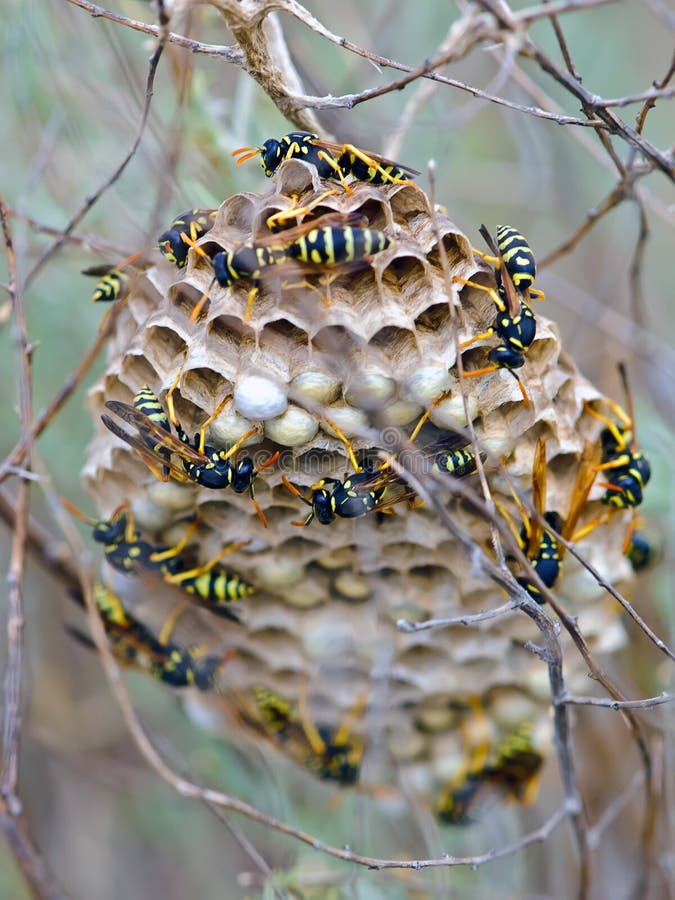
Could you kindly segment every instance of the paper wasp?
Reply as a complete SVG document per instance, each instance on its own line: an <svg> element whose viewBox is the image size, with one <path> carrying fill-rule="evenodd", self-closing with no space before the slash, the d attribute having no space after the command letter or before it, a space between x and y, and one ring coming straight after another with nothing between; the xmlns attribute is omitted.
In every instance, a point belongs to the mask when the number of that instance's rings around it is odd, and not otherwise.
<svg viewBox="0 0 675 900"><path fill-rule="evenodd" d="M634 406L625 365L619 362L618 368L626 396L629 409L628 414L616 403L606 397L603 401L618 419L618 424L586 403L584 404L586 412L606 425L600 433L601 461L594 468L593 473L606 472L607 481L599 483L605 490L600 502L610 507L609 511L586 524L578 534L583 537L599 525L606 523L618 511L630 509L634 511L625 539L623 551L630 559L632 538L636 525L635 510L642 502L644 489L651 477L651 465L638 446L634 430ZM637 560L644 554L649 555L648 542L639 536L633 552Z"/></svg>
<svg viewBox="0 0 675 900"><path fill-rule="evenodd" d="M485 792L492 791L524 803L532 802L537 785L535 780L544 759L534 746L531 724L524 724L500 743L493 754L456 778L443 792L437 805L437 811L440 819L448 824L465 825L472 821L470 814Z"/></svg>
<svg viewBox="0 0 675 900"><path fill-rule="evenodd" d="M351 443L333 422L326 420L344 444L354 471L342 480L326 477L311 487L311 496L308 498L283 475L282 480L286 488L310 508L310 513L304 521L291 523L300 526L308 526L315 517L320 524L329 525L338 517L345 518L357 518L373 511L387 511L393 504L407 498L408 494L400 496L385 502L384 498L390 484L401 483L398 477L387 471L387 463L378 465L371 460L366 460L361 464L357 460Z"/></svg>
<svg viewBox="0 0 675 900"><path fill-rule="evenodd" d="M639 572L650 566L657 554L649 538L645 532L636 528L630 528L624 544L623 553L628 559L634 571Z"/></svg>
<svg viewBox="0 0 675 900"><path fill-rule="evenodd" d="M250 690L256 711L239 710L245 720L256 728L262 727L267 736L272 738L287 755L321 779L335 781L342 785L351 785L357 782L365 744L361 738L351 735L352 722L362 711L365 699L361 698L337 729L313 723L307 708L306 691L301 691L297 711L292 703L275 691L262 685L256 685Z"/></svg>
<svg viewBox="0 0 675 900"><path fill-rule="evenodd" d="M166 633L164 628L158 637L123 607L119 598L102 584L97 581L94 585L94 599L115 657L120 664L146 673L174 687L196 687L204 692L213 688L218 670L228 661L230 654L220 655L204 655L203 649L198 647L185 647L170 641L170 633ZM85 646L95 649L93 641L83 632L74 626L66 626L69 633ZM82 597L76 597L78 604L83 605Z"/></svg>
<svg viewBox="0 0 675 900"><path fill-rule="evenodd" d="M157 398L146 385L137 395L132 406L115 400L106 402L106 408L135 429L133 433L126 431L107 415L101 417L106 427L135 450L154 474L164 482L170 477L183 482L190 481L211 489L224 489L230 487L237 493L248 493L262 523L266 526L268 522L254 496L254 482L259 472L276 462L279 453L273 454L267 462L256 468L252 459L246 455L235 462L229 461L245 441L255 433L255 428L249 431L227 451L219 450L205 443L205 429L222 411L226 398L203 424L193 439L189 438L176 417L173 402L173 394L181 374L180 369L167 396L168 420L176 430L176 436L167 430L157 411L152 418L136 405L141 392L152 410L162 409ZM178 467L169 459L172 453L180 458L183 468Z"/></svg>
<svg viewBox="0 0 675 900"><path fill-rule="evenodd" d="M165 258L179 268L186 266L188 249L191 243L204 236L212 227L217 213L217 209L193 209L183 213L173 220L168 229L159 236L157 244L160 251Z"/></svg>
<svg viewBox="0 0 675 900"><path fill-rule="evenodd" d="M488 356L491 365L475 370L464 372L464 377L476 377L503 368L507 369L517 381L524 401L529 407L530 401L522 382L514 370L524 366L527 352L536 337L536 318L526 299L532 289L527 285L518 293L511 275L511 269L517 269L513 258L510 267L503 259L487 229L482 225L479 231L495 255L486 259L496 259L501 265L495 269L496 290L473 281L454 276L453 281L472 287L488 294L497 308L497 316L494 325L485 331L460 344L460 349L464 350L476 342L487 338L496 333L504 343L490 351ZM523 273L517 270L519 280L523 279Z"/></svg>
<svg viewBox="0 0 675 900"><path fill-rule="evenodd" d="M546 442L540 438L535 449L532 476L532 504L535 510L551 529L547 530L536 517L530 515L509 482L512 495L520 514L522 524L519 529L508 512L499 502L495 501L500 512L506 520L515 539L536 573L548 589L554 587L560 575L566 549L553 532L561 535L567 541L578 541L589 531L587 526L575 532L576 526L585 508L595 476L595 467L592 444L586 447L581 459L572 491L567 515L564 519L558 511L546 510ZM538 587L525 576L518 576L516 580L537 603L545 602Z"/></svg>
<svg viewBox="0 0 675 900"><path fill-rule="evenodd" d="M95 266L82 270L83 275L102 276L96 285L91 296L92 302L111 302L121 299L128 293L130 285L130 275L117 267L105 264L100 266Z"/></svg>
<svg viewBox="0 0 675 900"><path fill-rule="evenodd" d="M290 133L277 140L273 138L265 141L261 147L243 147L232 152L239 165L260 154L262 167L267 177L271 177L286 159L299 159L314 165L321 179L338 179L347 192L352 192L345 179L350 175L359 181L376 184L411 184L411 176L420 175L418 171L369 152L364 151L351 144L342 144L324 141L315 134L300 131Z"/></svg>
<svg viewBox="0 0 675 900"><path fill-rule="evenodd" d="M246 242L232 249L216 252L212 259L196 244L190 243L213 267L215 281L223 288L231 287L235 282L246 280L254 282L249 292L244 322L249 320L255 298L260 289L260 281L272 272L283 271L282 267L298 268L307 273L314 273L361 261L385 250L391 245L391 239L383 232L350 224L364 221L360 215L333 212L289 228ZM196 320L210 292L209 288L191 313L191 320ZM293 210L293 216L299 216L308 211L310 206ZM284 212L269 218L277 219L288 214Z"/></svg>
<svg viewBox="0 0 675 900"><path fill-rule="evenodd" d="M651 468L650 463L638 447L634 431L634 413L632 395L628 382L626 369L624 363L619 363L618 368L628 402L629 413L625 412L618 404L607 398L603 400L620 421L618 425L586 403L585 408L588 413L605 424L600 436L602 455L597 471L607 472L607 482L602 485L606 490L601 502L616 509L634 508L641 504L643 497L643 491L651 476Z"/></svg>
<svg viewBox="0 0 675 900"><path fill-rule="evenodd" d="M255 589L236 574L224 569L219 563L224 556L249 542L242 542L225 547L216 557L202 565L195 565L185 556L185 550L193 534L199 526L199 522L192 522L176 546L155 545L141 538L135 526L131 509L126 502L117 508L108 519L97 520L86 516L65 500L61 500L71 513L93 526L92 535L95 541L102 544L107 562L122 573L135 575L141 570L158 572L167 583L174 584L191 596L196 604L217 615L224 616L238 623L239 619L229 607L231 602L246 599Z"/></svg>

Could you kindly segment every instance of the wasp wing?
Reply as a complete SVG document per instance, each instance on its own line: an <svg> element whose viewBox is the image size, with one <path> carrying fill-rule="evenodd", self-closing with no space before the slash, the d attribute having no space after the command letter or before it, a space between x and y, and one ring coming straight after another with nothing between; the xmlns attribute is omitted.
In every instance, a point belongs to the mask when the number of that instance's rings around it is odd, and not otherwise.
<svg viewBox="0 0 675 900"><path fill-rule="evenodd" d="M148 438L158 445L196 464L204 465L209 462L209 458L190 445L180 440L160 425L155 422L135 407L118 401L107 401L104 406L125 422L136 427L143 439Z"/></svg>
<svg viewBox="0 0 675 900"><path fill-rule="evenodd" d="M369 151L359 150L364 156L383 166L392 166L412 175L419 176L420 172L408 166ZM341 144L327 141L320 139L315 139L309 142L316 146L324 148L339 156L345 151L350 149L352 145L348 144Z"/></svg>
<svg viewBox="0 0 675 900"><path fill-rule="evenodd" d="M106 415L102 415L101 419L104 425L117 437L126 443L138 453L144 463L160 480L168 480L159 474L163 469L168 468L171 476L178 481L183 482L190 481L184 470L151 449L140 434L130 434L120 427L116 422Z"/></svg>

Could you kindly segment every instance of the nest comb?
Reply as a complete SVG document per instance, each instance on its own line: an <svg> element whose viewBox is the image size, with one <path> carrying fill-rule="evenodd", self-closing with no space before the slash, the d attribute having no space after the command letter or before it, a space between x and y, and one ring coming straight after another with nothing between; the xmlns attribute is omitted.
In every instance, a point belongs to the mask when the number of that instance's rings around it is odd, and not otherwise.
<svg viewBox="0 0 675 900"><path fill-rule="evenodd" d="M301 528L292 524L308 511L281 483L282 474L305 489L324 477L341 478L353 468L326 416L352 437L357 452L381 450L363 437L376 412L382 442L390 429L410 429L441 391L452 393L431 412L431 426L437 434L466 424L457 375L453 323L436 234L440 234L451 275L491 284L492 273L474 261L469 241L443 213L434 228L425 194L411 186L354 184L353 193L340 192L322 202L326 211L356 212L393 239L392 246L361 267L343 271L325 288L330 306L313 291L266 281L246 322L248 283L214 289L198 322L189 315L213 280L209 264L193 250L183 271L161 260L135 280L110 348L106 373L90 393L90 409L99 426L86 463L85 480L103 515L129 498L140 527L165 541L180 535L181 521L197 510L204 524L199 555L205 561L229 541L251 542L226 560L257 590L240 608L240 626L198 612L199 626L206 636L238 651L222 674L221 693L190 699L208 709L213 727L232 732L227 708L258 685L271 686L296 706L304 693L311 717L334 729L364 696L365 708L353 723L353 733L365 742L365 771L374 782L384 775L368 768L369 741L407 770L422 789L432 789L457 772L464 759L473 698L479 697L495 741L527 720L546 733L549 703L546 666L523 646L538 635L531 621L519 611L476 627L400 633L396 620L460 616L499 605L504 599L495 585L473 572L464 552L429 508L401 508L378 523L376 515ZM526 407L514 378L503 370L465 382L470 414L481 446L488 452L487 468L496 500L511 503L498 461L506 457L510 478L527 493L537 438L547 438L549 508L566 511L585 439L598 437L599 424L584 414L584 401L599 396L562 350L555 325L539 313L537 335L520 373L533 405ZM261 462L279 449L280 460L257 479L256 496L270 524L264 529L246 495L156 480L134 453L99 424L106 400L127 401L146 383L163 399L182 365L176 397L177 416L191 435L225 397L231 398L208 432L209 442L226 448L255 426L245 451ZM212 229L199 243L208 251L229 249L259 233L267 215L326 190L311 167L294 159L281 166L271 193L233 195L221 205ZM616 610L568 555L557 589L592 644L611 651L624 641ZM599 570L628 578L617 522L591 533L582 549ZM495 307L484 292L463 288L460 314L468 334L484 331L494 321ZM161 619L171 606L170 589L153 587L152 596L129 579L115 587L144 615ZM487 525L453 502L450 513L481 546L487 546ZM571 652L565 666L568 682L585 679L585 668ZM485 364L486 346L478 344L464 355L475 366Z"/></svg>

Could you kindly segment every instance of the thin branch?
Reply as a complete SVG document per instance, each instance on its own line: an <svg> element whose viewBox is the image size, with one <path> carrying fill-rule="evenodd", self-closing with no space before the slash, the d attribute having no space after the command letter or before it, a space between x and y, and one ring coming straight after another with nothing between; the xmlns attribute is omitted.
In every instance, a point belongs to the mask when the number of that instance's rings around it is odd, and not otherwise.
<svg viewBox="0 0 675 900"><path fill-rule="evenodd" d="M647 98L643 108L638 115L636 121L636 131L640 134L642 134L648 113L655 106L656 98ZM654 82L653 87L657 90L661 90L665 88L675 73L675 52L674 50L670 66L663 79L659 82Z"/></svg>
<svg viewBox="0 0 675 900"><path fill-rule="evenodd" d="M568 46L556 14L551 9L552 4L545 2L545 6L549 11L549 19L554 32L562 55L568 71L572 77L581 82L581 77L574 66Z"/></svg>
<svg viewBox="0 0 675 900"><path fill-rule="evenodd" d="M553 529L549 529L556 537L595 579L599 586L606 590L621 606L654 645L671 660L675 662L675 652L655 634L633 607L588 561L584 559L573 544L566 540Z"/></svg>
<svg viewBox="0 0 675 900"><path fill-rule="evenodd" d="M85 198L84 202L62 230L60 235L45 251L37 260L26 277L26 285L30 284L40 270L65 242L68 236L82 220L103 194L113 186L121 176L129 163L134 157L143 137L149 114L153 95L155 74L167 39L166 21L164 21L163 7L160 3L160 23L158 27L158 42L149 61L148 73L146 81L145 99L139 125L136 136L130 148L113 172L94 193Z"/></svg>
<svg viewBox="0 0 675 900"><path fill-rule="evenodd" d="M51 877L29 831L18 789L20 759L23 649L23 590L30 479L21 477L17 492L16 515L7 580L8 594L6 666L3 693L3 732L2 769L0 775L0 823L24 878L36 897L57 898L60 894ZM8 264L9 278L8 288L12 304L16 344L19 351L19 413L22 435L26 434L31 425L32 387L31 360L33 349L30 343L21 288L18 281L14 248L8 209L0 196L0 217Z"/></svg>
<svg viewBox="0 0 675 900"><path fill-rule="evenodd" d="M663 691L660 695L653 697L640 700L635 700L619 701L606 698L600 698L579 696L571 694L566 694L560 701L560 703L583 706L591 706L608 708L616 710L627 709L649 709L659 705L670 703L675 700L675 694L671 694Z"/></svg>
<svg viewBox="0 0 675 900"><path fill-rule="evenodd" d="M167 41L192 52L207 55L221 57L230 63L241 66L243 65L244 57L242 52L236 48L225 45L206 44L169 31ZM88 12L95 18L103 18L125 26L137 31L157 37L161 34L158 26L131 19L84 0L65 0L70 4L79 7Z"/></svg>
<svg viewBox="0 0 675 900"><path fill-rule="evenodd" d="M479 613L451 618L430 619L420 622L415 622L404 619L397 620L396 625L399 631L406 633L415 633L419 631L457 626L457 625L468 626L500 617L509 612L519 608L519 604L510 601L499 607Z"/></svg>
<svg viewBox="0 0 675 900"><path fill-rule="evenodd" d="M39 413L32 423L28 433L22 434L16 445L0 465L0 483L6 479L8 475L14 474L37 438L45 430L86 376L108 339L114 331L118 319L126 303L126 297L113 304L93 343L80 362L75 370L68 378L47 407Z"/></svg>

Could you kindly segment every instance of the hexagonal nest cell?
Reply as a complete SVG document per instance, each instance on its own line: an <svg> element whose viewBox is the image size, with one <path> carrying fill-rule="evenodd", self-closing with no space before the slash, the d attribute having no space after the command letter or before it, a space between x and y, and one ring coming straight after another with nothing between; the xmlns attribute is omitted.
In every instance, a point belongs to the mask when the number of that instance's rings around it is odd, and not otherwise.
<svg viewBox="0 0 675 900"><path fill-rule="evenodd" d="M265 235L265 218L272 212L307 203L326 190L311 166L292 160L282 165L268 194L239 194L224 201L211 228L180 271L162 258L136 280L110 345L107 372L90 394L90 409L99 426L88 456L84 479L104 516L129 499L142 535L159 543L177 542L192 514L201 519L191 553L204 563L230 542L245 542L222 561L255 587L255 594L236 606L239 625L198 609L178 621L175 639L233 649L234 656L218 675L218 691L191 696L189 708L205 707L230 730L233 710L244 729L273 737L281 750L304 745L309 760L313 722L324 739L348 719L350 747L358 740L365 763L375 735L381 759L382 738L399 770L408 765L419 789L434 791L457 771L471 741L466 725L478 699L490 723L491 739L497 742L526 722L546 734L549 708L545 664L525 646L538 635L532 620L518 610L475 626L402 633L396 620L460 617L503 604L505 594L478 569L429 503L421 504L400 483L389 488L402 502L355 518L336 517L328 526L308 519L311 488L324 479L342 480L355 469L340 433L352 441L357 459L376 467L399 450L426 409L432 412L415 443L418 463L466 424L468 409L494 498L520 522L503 468L523 496L529 495L536 440L545 436L548 470L546 508L566 513L585 441L597 439L601 425L584 412L584 402L599 396L561 349L556 326L537 311L537 335L518 374L531 402L527 406L512 372L500 369L473 379L458 377L458 345L494 324L496 310L488 293L451 280L473 278L493 287L493 271L476 262L468 238L413 185L354 185L324 198L314 213L348 215L388 234L391 246L366 261L317 271L288 264L263 275L248 319L246 313L251 282L242 278L227 289L213 283L212 255ZM163 403L180 371L173 398L179 422L190 439L220 406L206 433L207 443L224 450L249 434L232 461L249 455L258 467L280 456L255 479L256 499L269 521L265 528L248 494L156 479L130 448L99 424L106 400L129 402L147 384ZM455 491L424 480L460 529L493 558L489 527ZM588 535L582 550L619 578L629 578L617 518ZM555 590L573 613L595 604L601 590L569 555ZM135 579L118 577L113 584L127 606L146 616L150 605L167 615L181 592L154 579L151 604ZM272 689L287 703L287 722L274 731L256 700ZM484 365L497 337L489 337L461 353L465 371ZM586 673L571 654L566 675L571 686ZM473 473L458 484L480 496L479 478ZM195 322L189 316L207 290L210 294ZM603 607L601 619L616 629L616 614ZM368 781L389 777L369 764ZM591 502L588 517L601 507Z"/></svg>

